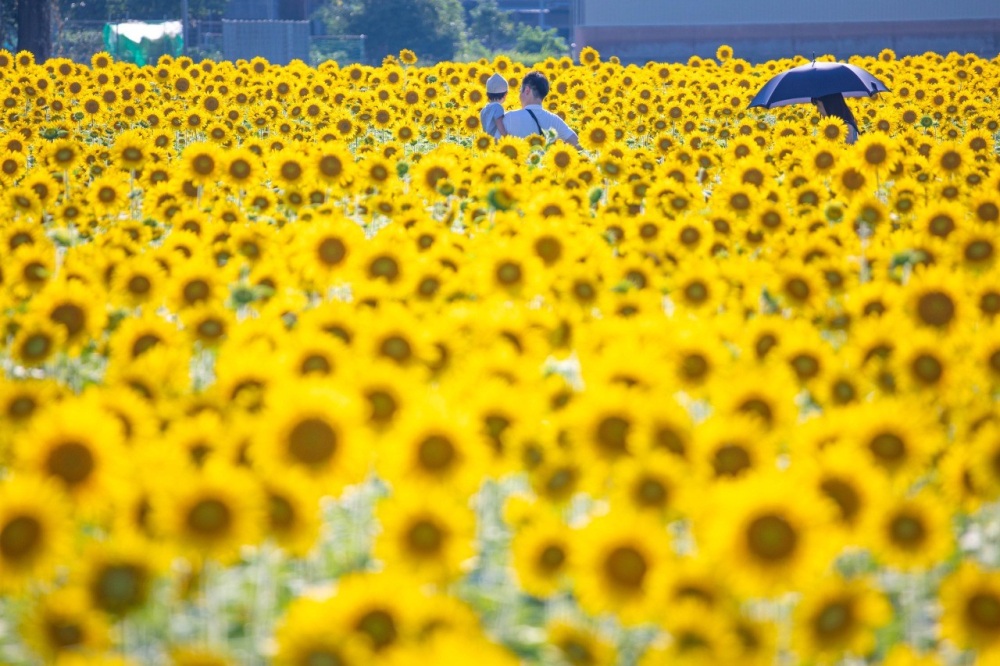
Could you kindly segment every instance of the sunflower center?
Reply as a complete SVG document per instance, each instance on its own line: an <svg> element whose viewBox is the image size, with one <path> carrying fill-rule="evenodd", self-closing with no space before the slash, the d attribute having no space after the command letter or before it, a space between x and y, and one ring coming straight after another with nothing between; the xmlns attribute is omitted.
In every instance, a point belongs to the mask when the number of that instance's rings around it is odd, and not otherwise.
<svg viewBox="0 0 1000 666"><path fill-rule="evenodd" d="M868 147L864 154L864 158L867 163L874 166L880 165L886 161L888 155L885 147L877 144Z"/></svg>
<svg viewBox="0 0 1000 666"><path fill-rule="evenodd" d="M445 437L438 435L431 435L420 444L418 455L421 466L432 471L441 471L451 466L456 456L454 445Z"/></svg>
<svg viewBox="0 0 1000 666"><path fill-rule="evenodd" d="M835 601L825 606L815 617L813 627L816 634L822 639L834 639L844 637L851 629L853 622L853 610L848 602L842 601Z"/></svg>
<svg viewBox="0 0 1000 666"><path fill-rule="evenodd" d="M356 629L368 636L377 650L387 647L395 641L397 636L397 629L393 617L387 612L379 608L368 612L357 622Z"/></svg>
<svg viewBox="0 0 1000 666"><path fill-rule="evenodd" d="M869 449L881 462L889 464L897 464L902 461L906 454L906 446L902 439L898 436L892 433L879 433L869 442Z"/></svg>
<svg viewBox="0 0 1000 666"><path fill-rule="evenodd" d="M403 337L396 335L392 335L385 339L380 348L381 354L398 362L403 362L409 359L412 355L412 349L409 342Z"/></svg>
<svg viewBox="0 0 1000 666"><path fill-rule="evenodd" d="M858 514L861 508L861 500L856 490L848 483L842 480L830 478L823 481L820 487L823 493L835 502L838 507L842 520L846 522L851 522Z"/></svg>
<svg viewBox="0 0 1000 666"><path fill-rule="evenodd" d="M32 414L37 407L37 403L34 398L26 396L19 396L10 402L7 409L7 415L14 419L23 419Z"/></svg>
<svg viewBox="0 0 1000 666"><path fill-rule="evenodd" d="M602 451L614 455L624 453L626 449L627 439L631 425L626 419L618 416L610 416L601 420L597 429L597 437L598 443Z"/></svg>
<svg viewBox="0 0 1000 666"><path fill-rule="evenodd" d="M635 498L638 504L649 507L658 507L662 506L666 503L669 494L666 486L660 480L648 477L641 480L637 485L635 489Z"/></svg>
<svg viewBox="0 0 1000 666"><path fill-rule="evenodd" d="M56 322L64 326L67 332L68 337L72 337L82 331L85 325L86 317L84 310L76 304L61 304L53 310L50 317L52 321Z"/></svg>
<svg viewBox="0 0 1000 666"><path fill-rule="evenodd" d="M289 452L296 460L310 466L319 465L329 460L335 452L337 441L337 437L333 428L324 420L317 418L306 418L295 425L290 432L288 440Z"/></svg>
<svg viewBox="0 0 1000 666"><path fill-rule="evenodd" d="M949 324L955 316L955 305L952 299L948 294L938 291L931 291L921 296L917 305L918 316L922 322L930 326L943 327Z"/></svg>
<svg viewBox="0 0 1000 666"><path fill-rule="evenodd" d="M939 381L943 373L943 368L941 362L931 354L920 354L913 360L911 369L915 377L922 382L926 384L932 384Z"/></svg>
<svg viewBox="0 0 1000 666"><path fill-rule="evenodd" d="M708 298L709 292L708 287L702 282L698 281L694 281L685 286L683 291L685 299L689 302L699 304L703 302Z"/></svg>
<svg viewBox="0 0 1000 666"><path fill-rule="evenodd" d="M542 551L538 559L539 568L550 574L560 569L566 561L566 554L564 549L558 545L548 544Z"/></svg>
<svg viewBox="0 0 1000 666"><path fill-rule="evenodd" d="M642 554L636 549L630 546L620 546L611 551L605 561L604 571L607 577L617 586L631 591L635 591L641 588L649 566Z"/></svg>
<svg viewBox="0 0 1000 666"><path fill-rule="evenodd" d="M992 633L1000 632L1000 599L994 594L983 592L977 592L970 597L966 604L966 618L970 623L978 628Z"/></svg>
<svg viewBox="0 0 1000 666"><path fill-rule="evenodd" d="M994 249L993 244L986 240L975 240L964 247L964 255L966 259L971 262L980 262L990 259L994 253Z"/></svg>
<svg viewBox="0 0 1000 666"><path fill-rule="evenodd" d="M796 549L799 537L796 531L784 517L772 514L756 517L750 524L746 534L748 548L755 557L772 562L784 560L791 556Z"/></svg>
<svg viewBox="0 0 1000 666"><path fill-rule="evenodd" d="M46 632L52 644L61 648L72 648L83 643L84 639L84 632L78 624L62 619L52 619L46 623Z"/></svg>
<svg viewBox="0 0 1000 666"><path fill-rule="evenodd" d="M134 342L131 352L133 359L148 351L161 342L159 335L149 333L141 336Z"/></svg>
<svg viewBox="0 0 1000 666"><path fill-rule="evenodd" d="M444 535L440 527L434 522L428 519L420 519L412 525L407 534L407 540L408 544L413 550L422 555L432 555L440 551L442 545L444 540Z"/></svg>
<svg viewBox="0 0 1000 666"><path fill-rule="evenodd" d="M146 580L142 569L132 564L114 564L104 568L93 583L92 594L97 606L110 613L122 613L128 610L142 605L146 599Z"/></svg>
<svg viewBox="0 0 1000 666"><path fill-rule="evenodd" d="M519 283L522 278L522 271L520 266L514 262L506 261L500 264L496 270L496 278L501 284L509 286Z"/></svg>
<svg viewBox="0 0 1000 666"><path fill-rule="evenodd" d="M302 374L316 373L326 375L331 372L332 366L329 360L321 354L311 354L302 361L300 366L300 370Z"/></svg>
<svg viewBox="0 0 1000 666"><path fill-rule="evenodd" d="M303 666L343 666L344 663L340 656L334 653L325 651L311 650L305 657L302 662Z"/></svg>
<svg viewBox="0 0 1000 666"><path fill-rule="evenodd" d="M891 539L897 544L907 549L914 549L920 546L926 540L926 530L924 524L920 521L918 517L904 514L894 517L889 526Z"/></svg>
<svg viewBox="0 0 1000 666"><path fill-rule="evenodd" d="M681 372L687 378L693 380L703 379L709 370L709 364L704 355L697 353L691 353L685 355L681 363Z"/></svg>
<svg viewBox="0 0 1000 666"><path fill-rule="evenodd" d="M384 277L388 281L393 283L399 275L399 267L397 261L391 257L383 256L375 259L370 265L370 273L372 277Z"/></svg>
<svg viewBox="0 0 1000 666"><path fill-rule="evenodd" d="M214 171L215 165L215 160L210 155L204 154L196 155L192 162L192 168L195 173L201 176L205 176L209 175Z"/></svg>
<svg viewBox="0 0 1000 666"><path fill-rule="evenodd" d="M52 337L45 333L36 333L26 338L22 346L22 354L26 361L38 361L47 357L51 350L53 345Z"/></svg>
<svg viewBox="0 0 1000 666"><path fill-rule="evenodd" d="M52 475L61 478L68 486L73 486L86 480L91 474L95 466L95 460L89 447L78 442L65 442L53 448L46 459L46 468Z"/></svg>
<svg viewBox="0 0 1000 666"><path fill-rule="evenodd" d="M795 373L800 380L806 380L814 377L820 372L820 364L816 357L805 353L798 354L792 358L791 363L793 369Z"/></svg>
<svg viewBox="0 0 1000 666"><path fill-rule="evenodd" d="M319 162L319 170L322 175L327 178L335 178L341 175L343 171L343 162L337 157L332 155L322 156Z"/></svg>
<svg viewBox="0 0 1000 666"><path fill-rule="evenodd" d="M744 446L737 444L724 444L715 451L712 462L716 476L734 476L751 467L752 463L751 457Z"/></svg>
<svg viewBox="0 0 1000 666"><path fill-rule="evenodd" d="M397 403L388 392L380 390L376 390L369 393L367 397L372 412L371 419L379 423L385 423L391 420L397 409Z"/></svg>
<svg viewBox="0 0 1000 666"><path fill-rule="evenodd" d="M318 255L321 262L328 266L334 266L340 264L346 256L347 251L345 245L340 239L332 238L326 238L318 245Z"/></svg>
<svg viewBox="0 0 1000 666"><path fill-rule="evenodd" d="M270 494L268 498L268 517L270 527L276 530L281 531L287 530L295 524L295 511L291 503L286 498L276 494Z"/></svg>
<svg viewBox="0 0 1000 666"><path fill-rule="evenodd" d="M146 295L151 289L152 285L150 280L144 276L132 276L127 283L127 288L129 292L135 295Z"/></svg>
<svg viewBox="0 0 1000 666"><path fill-rule="evenodd" d="M192 507L187 516L187 526L197 535L214 537L227 532L232 524L232 513L230 507L218 499L209 498L200 500Z"/></svg>
<svg viewBox="0 0 1000 666"><path fill-rule="evenodd" d="M207 282L201 279L194 279L187 283L183 289L183 297L186 303L191 304L206 301L208 298L210 290Z"/></svg>
<svg viewBox="0 0 1000 666"><path fill-rule="evenodd" d="M16 563L31 556L42 540L42 527L36 517L21 515L15 517L6 523L0 531L0 561L4 561Z"/></svg>
<svg viewBox="0 0 1000 666"><path fill-rule="evenodd" d="M570 638L561 643L559 647L566 662L573 666L585 666L596 663L594 655L589 646L581 641Z"/></svg>

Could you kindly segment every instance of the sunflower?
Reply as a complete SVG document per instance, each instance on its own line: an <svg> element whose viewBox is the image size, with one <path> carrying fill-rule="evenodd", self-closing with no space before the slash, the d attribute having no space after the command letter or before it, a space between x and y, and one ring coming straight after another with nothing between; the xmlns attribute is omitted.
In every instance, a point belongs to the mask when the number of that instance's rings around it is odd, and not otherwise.
<svg viewBox="0 0 1000 666"><path fill-rule="evenodd" d="M328 602L328 606L333 612L328 615L327 632L360 638L371 651L380 654L412 641L417 628L418 609L426 595L421 592L414 579L397 573L381 573L356 573L340 579L336 595Z"/></svg>
<svg viewBox="0 0 1000 666"><path fill-rule="evenodd" d="M570 529L565 523L549 513L545 513L529 525L515 531L511 545L512 566L522 589L529 594L539 598L547 598L565 588L568 583L568 566L571 559L570 550L572 541Z"/></svg>
<svg viewBox="0 0 1000 666"><path fill-rule="evenodd" d="M751 415L735 414L724 418L710 417L696 428L693 435L693 461L704 477L711 479L734 479L744 476L756 469L762 469L774 457L775 446L771 438L767 437L763 423Z"/></svg>
<svg viewBox="0 0 1000 666"><path fill-rule="evenodd" d="M451 489L460 494L473 493L479 485L486 470L489 451L480 440L474 424L448 407L445 402L432 398L418 401L404 418L398 420L384 446L377 464L382 476L392 485L404 482L408 485L418 484ZM379 398L370 398L373 414L382 407ZM378 388L369 383L366 390L370 396ZM388 394L380 399L393 399ZM402 379L397 372L395 378Z"/></svg>
<svg viewBox="0 0 1000 666"><path fill-rule="evenodd" d="M818 585L810 587L795 609L793 629L793 646L798 656L816 663L830 663L838 661L846 654L865 656L871 654L876 646L876 632L892 619L892 607L883 594L877 590L872 582L862 579L845 580L838 577L824 578Z"/></svg>
<svg viewBox="0 0 1000 666"><path fill-rule="evenodd" d="M331 632L330 617L333 604L330 600L320 600L302 595L291 602L278 623L275 633L275 647L274 662L276 666L308 666L321 663L327 663L345 666L362 666L371 662L373 655L363 639L344 635L343 631Z"/></svg>
<svg viewBox="0 0 1000 666"><path fill-rule="evenodd" d="M572 537L570 570L576 583L575 589L581 608L593 615L612 611L625 626L647 622L658 616L659 601L658 596L669 560L670 547L668 534L656 521L630 513L615 513L596 518Z"/></svg>
<svg viewBox="0 0 1000 666"><path fill-rule="evenodd" d="M984 663L1000 654L1000 573L986 570L981 566L966 560L941 583L940 598L942 608L941 623L941 634L943 638L956 644L960 649L973 650Z"/></svg>
<svg viewBox="0 0 1000 666"><path fill-rule="evenodd" d="M612 506L624 506L626 511L647 512L652 515L668 519L673 516L680 515L685 509L685 499L688 489L685 482L687 471L675 455L664 451L656 451L639 458L622 461L612 471L613 475L610 494Z"/></svg>
<svg viewBox="0 0 1000 666"><path fill-rule="evenodd" d="M255 467L261 470L277 470L285 465L300 470L323 484L325 490L335 494L346 485L359 482L367 471L367 453L363 430L359 427L363 417L361 404L356 397L325 386L316 379L310 382L272 388L278 395L290 393L296 397L294 401L281 401L268 408L265 425L255 437L250 452Z"/></svg>
<svg viewBox="0 0 1000 666"><path fill-rule="evenodd" d="M265 496L267 518L265 528L265 535L272 540L284 551L294 557L305 557L319 540L322 524L320 512L320 501L322 490L311 478L295 469L284 469L281 475L266 475L259 479Z"/></svg>
<svg viewBox="0 0 1000 666"><path fill-rule="evenodd" d="M219 175L222 181L229 185L245 190L249 184L255 183L263 169L260 158L245 146L237 146L226 151L222 156L222 162Z"/></svg>
<svg viewBox="0 0 1000 666"><path fill-rule="evenodd" d="M128 467L122 448L122 432L119 423L108 413L98 408L90 398L82 397L67 400L48 406L14 442L15 468L27 470L57 482L71 498L81 515L90 516L109 508L109 491L114 485L123 481Z"/></svg>
<svg viewBox="0 0 1000 666"><path fill-rule="evenodd" d="M14 474L0 480L0 573L0 588L9 592L16 592L30 585L51 579L69 552L72 532L68 499L55 482L44 477L27 474Z"/></svg>
<svg viewBox="0 0 1000 666"><path fill-rule="evenodd" d="M831 509L818 494L808 490L792 472L765 471L719 486L704 507L705 514L695 516L695 535L706 550L706 554L720 562L735 563L730 569L734 588L748 594L765 596L796 589L800 582L813 579L816 573L825 569L830 563L830 544L823 532L832 517ZM712 518L725 514L724 522Z"/></svg>
<svg viewBox="0 0 1000 666"><path fill-rule="evenodd" d="M240 548L257 540L264 525L265 505L261 485L245 471L224 463L210 464L188 474L185 483L163 489L152 498L153 521L180 551L194 561L201 561L204 557L227 565L240 558Z"/></svg>
<svg viewBox="0 0 1000 666"><path fill-rule="evenodd" d="M141 130L128 130L117 135L111 154L112 162L122 170L128 172L138 172L150 157L148 139Z"/></svg>
<svg viewBox="0 0 1000 666"><path fill-rule="evenodd" d="M89 601L85 589L79 586L62 587L47 593L35 603L25 618L21 633L25 643L34 653L49 663L73 663L68 659L75 655L93 655L107 649L111 643L111 630L108 622Z"/></svg>
<svg viewBox="0 0 1000 666"><path fill-rule="evenodd" d="M66 337L65 330L55 322L37 315L30 315L19 319L17 331L9 347L11 358L23 366L35 367L44 365L64 348Z"/></svg>
<svg viewBox="0 0 1000 666"><path fill-rule="evenodd" d="M155 582L166 569L161 550L150 548L150 543L133 533L116 533L111 540L91 543L84 552L82 569L78 574L81 587L86 590L90 606L109 615L119 617L141 610L150 600Z"/></svg>
<svg viewBox="0 0 1000 666"><path fill-rule="evenodd" d="M611 666L616 663L617 656L615 647L609 636L603 635L595 628L590 628L564 619L548 621L545 627L546 637L544 648L552 653L544 658L547 663L567 664L574 666L585 664L596 666Z"/></svg>
<svg viewBox="0 0 1000 666"><path fill-rule="evenodd" d="M178 327L163 317L153 313L148 312L136 317L126 318L114 332L109 340L110 356L130 361L161 346L176 346L180 337Z"/></svg>
<svg viewBox="0 0 1000 666"><path fill-rule="evenodd" d="M457 579L474 554L475 516L467 504L456 503L454 492L440 487L432 489L397 484L392 496L379 504L376 513L382 530L374 545L374 555L397 570L407 571L416 580L441 583Z"/></svg>
<svg viewBox="0 0 1000 666"><path fill-rule="evenodd" d="M895 164L899 158L895 149L895 142L885 135L873 132L862 135L853 147L853 152L861 157L856 162L860 169L876 174L885 174L894 168Z"/></svg>
<svg viewBox="0 0 1000 666"><path fill-rule="evenodd" d="M891 496L883 498L868 516L867 522L862 529L863 537L877 561L896 569L924 571L943 561L953 553L955 548L951 527L951 516L948 508L933 491L925 489L907 497Z"/></svg>
<svg viewBox="0 0 1000 666"><path fill-rule="evenodd" d="M657 664L676 664L735 663L742 646L726 615L717 610L708 610L700 603L693 601L684 601L671 608L672 612L658 619L668 635L666 640L654 642L638 662L639 666L653 666Z"/></svg>
<svg viewBox="0 0 1000 666"><path fill-rule="evenodd" d="M951 179L959 177L975 162L970 149L961 143L953 140L946 140L934 146L928 158L929 163L934 171Z"/></svg>
<svg viewBox="0 0 1000 666"><path fill-rule="evenodd" d="M219 178L222 173L223 159L223 154L219 147L211 143L191 143L183 151L180 157L181 163L180 168L184 178L188 179L197 185L205 185L214 184Z"/></svg>

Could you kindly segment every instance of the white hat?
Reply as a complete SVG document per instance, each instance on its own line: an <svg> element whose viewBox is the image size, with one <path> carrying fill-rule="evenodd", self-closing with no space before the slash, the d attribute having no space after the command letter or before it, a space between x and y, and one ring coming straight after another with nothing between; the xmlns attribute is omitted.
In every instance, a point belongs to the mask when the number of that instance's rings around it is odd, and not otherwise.
<svg viewBox="0 0 1000 666"><path fill-rule="evenodd" d="M495 73L486 80L486 87L487 93L492 94L508 92L508 82L503 76L498 73Z"/></svg>

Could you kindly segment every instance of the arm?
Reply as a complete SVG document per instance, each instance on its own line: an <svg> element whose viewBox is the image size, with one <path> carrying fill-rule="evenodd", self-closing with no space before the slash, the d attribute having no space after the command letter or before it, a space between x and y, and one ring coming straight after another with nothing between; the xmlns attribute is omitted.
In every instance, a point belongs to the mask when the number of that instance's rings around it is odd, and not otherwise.
<svg viewBox="0 0 1000 666"><path fill-rule="evenodd" d="M495 121L498 131L498 132L501 137L506 136L509 134L506 128L504 123L503 116L499 116Z"/></svg>

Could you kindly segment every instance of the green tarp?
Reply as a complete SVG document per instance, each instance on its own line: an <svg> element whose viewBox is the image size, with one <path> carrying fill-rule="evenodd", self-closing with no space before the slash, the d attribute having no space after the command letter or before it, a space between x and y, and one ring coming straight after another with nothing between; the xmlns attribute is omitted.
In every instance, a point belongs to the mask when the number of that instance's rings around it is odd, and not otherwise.
<svg viewBox="0 0 1000 666"><path fill-rule="evenodd" d="M183 33L181 21L165 21L163 22L131 22L112 24L105 24L103 31L104 43L108 53L117 60L134 63L140 66L155 63L163 54L178 57L183 54Z"/></svg>

